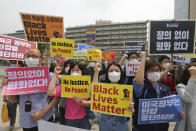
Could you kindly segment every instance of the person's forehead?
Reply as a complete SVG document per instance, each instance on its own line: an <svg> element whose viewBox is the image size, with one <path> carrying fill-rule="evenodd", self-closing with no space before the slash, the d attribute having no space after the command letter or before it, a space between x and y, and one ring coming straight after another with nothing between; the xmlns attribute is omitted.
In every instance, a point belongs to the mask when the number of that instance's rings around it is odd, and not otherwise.
<svg viewBox="0 0 196 131"><path fill-rule="evenodd" d="M39 50L33 49L29 50L28 50L26 54L30 54L41 55Z"/></svg>
<svg viewBox="0 0 196 131"><path fill-rule="evenodd" d="M114 65L111 65L109 69L109 70L112 69L118 69L120 68Z"/></svg>

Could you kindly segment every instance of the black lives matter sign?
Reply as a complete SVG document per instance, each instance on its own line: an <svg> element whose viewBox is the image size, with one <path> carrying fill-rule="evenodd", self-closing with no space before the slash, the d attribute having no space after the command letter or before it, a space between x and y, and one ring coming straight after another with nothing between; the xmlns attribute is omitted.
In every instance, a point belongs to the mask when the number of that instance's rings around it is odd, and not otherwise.
<svg viewBox="0 0 196 131"><path fill-rule="evenodd" d="M135 52L139 53L143 51L145 51L145 43L143 42L125 42L125 51L126 53Z"/></svg>
<svg viewBox="0 0 196 131"><path fill-rule="evenodd" d="M195 28L195 21L151 21L150 24L150 31L149 50L149 54L160 54L179 53L193 53L194 51L194 46Z"/></svg>

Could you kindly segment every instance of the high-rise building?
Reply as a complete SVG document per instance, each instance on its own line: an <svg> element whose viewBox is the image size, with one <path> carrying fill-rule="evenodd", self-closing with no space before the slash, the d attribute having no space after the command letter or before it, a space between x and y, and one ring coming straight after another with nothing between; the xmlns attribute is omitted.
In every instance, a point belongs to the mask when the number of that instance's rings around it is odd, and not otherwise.
<svg viewBox="0 0 196 131"><path fill-rule="evenodd" d="M90 44L96 46L96 48L100 49L103 51L116 50L118 55L117 58L118 60L121 56L123 52L124 54L124 43L127 41L131 41L146 42L147 40L147 21L134 22L120 23L113 23L110 21L96 21L96 24L83 26L67 27L66 30L66 38L75 40L75 45L77 48L77 44L80 43ZM91 40L88 39L88 36L86 32L90 30L95 31L96 31L96 36L94 44L91 44Z"/></svg>

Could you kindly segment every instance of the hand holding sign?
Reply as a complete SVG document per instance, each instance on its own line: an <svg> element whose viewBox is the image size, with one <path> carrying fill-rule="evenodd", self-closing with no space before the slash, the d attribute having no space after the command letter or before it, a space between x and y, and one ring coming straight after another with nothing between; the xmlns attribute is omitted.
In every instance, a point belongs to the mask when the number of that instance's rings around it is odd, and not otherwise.
<svg viewBox="0 0 196 131"><path fill-rule="evenodd" d="M76 103L82 105L82 99L81 98L77 96L73 96L72 98L74 99Z"/></svg>
<svg viewBox="0 0 196 131"><path fill-rule="evenodd" d="M146 59L147 55L146 52L141 52L139 55L141 59Z"/></svg>
<svg viewBox="0 0 196 131"><path fill-rule="evenodd" d="M135 112L134 107L134 103L132 103L128 106L128 110L132 111L130 112Z"/></svg>
<svg viewBox="0 0 196 131"><path fill-rule="evenodd" d="M123 60L128 58L128 55L126 54L124 54L122 58Z"/></svg>

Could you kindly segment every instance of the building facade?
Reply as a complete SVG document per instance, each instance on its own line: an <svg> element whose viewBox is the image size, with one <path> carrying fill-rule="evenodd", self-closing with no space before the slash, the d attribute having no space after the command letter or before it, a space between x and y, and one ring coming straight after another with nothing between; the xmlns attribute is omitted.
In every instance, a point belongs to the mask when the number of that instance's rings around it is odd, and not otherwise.
<svg viewBox="0 0 196 131"><path fill-rule="evenodd" d="M121 59L120 58L124 52L124 43L127 41L147 42L147 21L136 22L122 23L113 23L110 21L97 21L96 24L92 25L81 26L71 27L66 28L66 35L65 35L67 39L71 39L75 40L75 48L77 48L77 44L79 43L90 44L90 40L89 42L87 35L86 37L86 31L89 30L95 30L96 32L96 34L95 43L90 45L94 45L97 49L101 49L103 51L111 51L116 50L118 55L117 54L117 59Z"/></svg>

